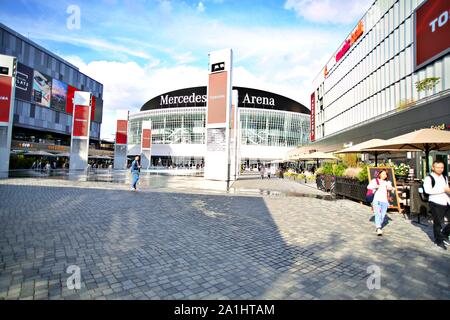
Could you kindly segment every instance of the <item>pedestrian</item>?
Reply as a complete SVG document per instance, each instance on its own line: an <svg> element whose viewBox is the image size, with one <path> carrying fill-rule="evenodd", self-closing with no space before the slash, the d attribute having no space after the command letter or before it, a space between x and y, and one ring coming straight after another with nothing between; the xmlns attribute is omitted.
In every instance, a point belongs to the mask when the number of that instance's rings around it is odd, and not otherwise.
<svg viewBox="0 0 450 320"><path fill-rule="evenodd" d="M140 167L140 157L138 156L136 156L134 161L132 162L131 167L131 171L133 179L132 180L131 190L133 191L137 191L137 185L139 178L141 165Z"/></svg>
<svg viewBox="0 0 450 320"><path fill-rule="evenodd" d="M267 174L269 180L271 177L271 168L269 167L267 171Z"/></svg>
<svg viewBox="0 0 450 320"><path fill-rule="evenodd" d="M433 161L432 169L432 173L425 178L423 187L425 192L429 195L429 204L433 220L433 231L435 244L445 250L447 250L446 246L450 245L449 239L450 231L450 223L445 224L444 217L450 222L450 189L448 183L448 178L443 176L444 168L444 163L439 160Z"/></svg>
<svg viewBox="0 0 450 320"><path fill-rule="evenodd" d="M264 179L265 171L265 169L263 165L260 166L260 171L261 179Z"/></svg>
<svg viewBox="0 0 450 320"><path fill-rule="evenodd" d="M372 204L375 217L376 232L378 236L382 236L383 232L382 230L387 210L389 206L388 196L388 192L394 189L392 185L391 181L388 180L388 174L387 170L383 169L379 171L377 177L370 182L367 188L373 190L374 196Z"/></svg>

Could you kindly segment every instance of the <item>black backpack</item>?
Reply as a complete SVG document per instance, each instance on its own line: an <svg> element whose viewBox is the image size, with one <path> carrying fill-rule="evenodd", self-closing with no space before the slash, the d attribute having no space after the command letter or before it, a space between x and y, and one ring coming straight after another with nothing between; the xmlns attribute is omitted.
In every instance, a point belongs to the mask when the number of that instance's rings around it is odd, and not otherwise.
<svg viewBox="0 0 450 320"><path fill-rule="evenodd" d="M419 187L419 193L421 200L425 202L429 202L429 194L425 192L424 185L424 179L421 183ZM430 175L427 176L431 178L431 183L433 189L436 183L434 177ZM447 180L447 177L444 177L444 178L448 184Z"/></svg>

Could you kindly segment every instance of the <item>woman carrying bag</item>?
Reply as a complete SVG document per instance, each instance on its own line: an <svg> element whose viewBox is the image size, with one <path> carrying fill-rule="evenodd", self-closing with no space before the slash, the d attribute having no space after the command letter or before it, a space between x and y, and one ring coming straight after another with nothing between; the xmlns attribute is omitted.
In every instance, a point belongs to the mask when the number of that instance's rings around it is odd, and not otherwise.
<svg viewBox="0 0 450 320"><path fill-rule="evenodd" d="M376 232L378 236L382 236L383 232L382 229L387 210L389 208L388 193L395 188L392 185L391 181L388 180L388 174L387 170L383 169L378 173L377 178L371 180L367 187L368 191L366 198L368 199L373 198L372 203L372 205L375 217Z"/></svg>

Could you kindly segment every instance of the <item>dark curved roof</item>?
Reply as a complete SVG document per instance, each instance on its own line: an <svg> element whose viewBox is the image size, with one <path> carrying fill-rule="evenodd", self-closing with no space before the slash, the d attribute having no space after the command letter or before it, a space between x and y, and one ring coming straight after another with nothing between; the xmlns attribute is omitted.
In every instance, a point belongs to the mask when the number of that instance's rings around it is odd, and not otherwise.
<svg viewBox="0 0 450 320"><path fill-rule="evenodd" d="M306 114L310 115L310 110L303 105L289 98L280 95L265 91L256 89L241 87L233 87L233 90L238 90L238 107L249 108L267 109L293 112ZM197 87L186 88L161 94L145 103L141 108L140 111L174 108L189 107L206 107L207 86L201 86ZM192 97L191 99L185 99L192 101L186 103L177 101L170 104L168 102L170 97L185 97L183 96ZM273 100L273 105L269 104L257 104L255 98L255 103L247 103L251 101L251 97L264 97L265 102Z"/></svg>

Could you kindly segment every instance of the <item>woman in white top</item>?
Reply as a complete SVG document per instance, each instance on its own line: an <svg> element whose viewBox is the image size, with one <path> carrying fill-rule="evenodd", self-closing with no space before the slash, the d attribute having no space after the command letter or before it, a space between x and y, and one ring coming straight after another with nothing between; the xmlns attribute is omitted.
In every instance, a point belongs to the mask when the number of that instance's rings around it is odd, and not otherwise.
<svg viewBox="0 0 450 320"><path fill-rule="evenodd" d="M374 191L374 198L372 204L375 216L376 232L378 236L382 236L382 230L383 224L387 210L389 206L388 195L389 192L394 189L391 182L388 179L388 174L387 170L383 169L378 173L377 177L371 181L367 187L367 189L370 189Z"/></svg>

